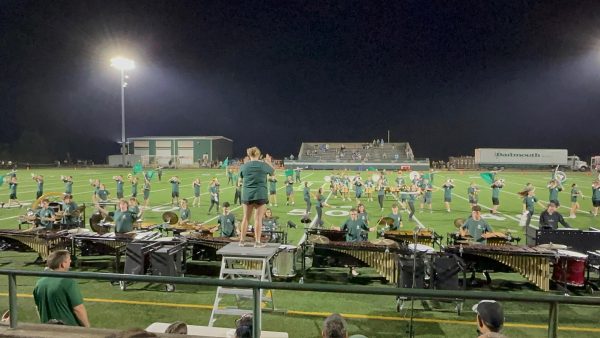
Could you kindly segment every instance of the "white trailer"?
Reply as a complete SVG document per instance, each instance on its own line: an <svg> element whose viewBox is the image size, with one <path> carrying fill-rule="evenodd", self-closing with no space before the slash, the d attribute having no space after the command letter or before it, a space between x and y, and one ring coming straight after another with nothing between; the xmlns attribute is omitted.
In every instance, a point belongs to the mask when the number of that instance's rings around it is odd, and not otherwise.
<svg viewBox="0 0 600 338"><path fill-rule="evenodd" d="M569 165L568 158L568 153L567 149L527 149L505 148L479 148L475 150L475 164L481 167L542 167L562 165L564 166Z"/></svg>

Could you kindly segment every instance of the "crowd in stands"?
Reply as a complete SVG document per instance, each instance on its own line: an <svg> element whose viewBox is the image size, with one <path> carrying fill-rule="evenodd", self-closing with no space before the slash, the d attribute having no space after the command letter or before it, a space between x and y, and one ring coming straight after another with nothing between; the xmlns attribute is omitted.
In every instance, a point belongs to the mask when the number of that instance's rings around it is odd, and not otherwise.
<svg viewBox="0 0 600 338"><path fill-rule="evenodd" d="M410 161L414 160L414 155L408 143L387 143L382 139L378 140L374 140L369 143L341 143L337 144L321 143L303 143L298 159L301 161L318 161L323 162L327 161L346 162L355 162L382 161L387 162L392 161ZM292 155L288 159L293 160Z"/></svg>

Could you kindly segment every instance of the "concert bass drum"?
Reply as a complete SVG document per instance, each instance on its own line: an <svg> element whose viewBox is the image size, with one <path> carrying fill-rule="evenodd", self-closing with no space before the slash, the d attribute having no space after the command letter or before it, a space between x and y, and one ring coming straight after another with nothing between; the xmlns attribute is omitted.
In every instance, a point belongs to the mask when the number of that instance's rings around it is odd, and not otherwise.
<svg viewBox="0 0 600 338"><path fill-rule="evenodd" d="M585 286L585 272L587 255L578 252L567 250L557 250L559 257L557 262L554 266L552 279L557 282L572 286L581 287Z"/></svg>
<svg viewBox="0 0 600 338"><path fill-rule="evenodd" d="M292 245L282 245L279 247L279 251L274 257L272 263L272 275L276 277L287 278L291 278L296 276L296 267L295 267L297 247Z"/></svg>

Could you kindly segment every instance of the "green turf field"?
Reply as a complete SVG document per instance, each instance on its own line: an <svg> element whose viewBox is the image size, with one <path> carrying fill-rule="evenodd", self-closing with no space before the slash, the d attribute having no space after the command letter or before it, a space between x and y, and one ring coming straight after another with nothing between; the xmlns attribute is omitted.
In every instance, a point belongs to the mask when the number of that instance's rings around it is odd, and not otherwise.
<svg viewBox="0 0 600 338"><path fill-rule="evenodd" d="M123 292L105 282L81 281L82 288L93 326L124 328L135 326L146 327L150 322L183 320L191 324L207 325L215 292L214 288L183 286L173 293L165 293L161 285L136 284ZM408 315L406 311L396 312L394 298L375 296L322 294L305 294L281 291L274 294L276 308L288 312L268 314L264 317L264 330L288 331L291 337L318 337L323 317L329 312L339 312L354 316L349 321L351 333L362 333L370 337L393 337L404 336ZM234 187L228 184L224 170L165 170L162 182L153 179L150 207L144 214L144 222L158 222L163 212L174 209L171 205L169 177L178 175L182 183L180 187L181 196L192 198L192 180L198 176L202 183L201 207L192 209L192 220L208 223L214 222L216 213L208 214L208 181L215 176L221 181L221 201L233 201ZM403 214L405 229L413 229L418 222L442 235L454 231L453 219L470 215L466 197L467 185L474 180L481 188L480 203L484 209L491 206L491 190L476 172L458 172L440 172L435 175L434 186L440 187L447 178L454 178L455 184L451 213L445 211L442 190L433 193L433 213L417 211L415 221L407 221L407 213ZM468 301L462 314L458 317L450 303L433 303L426 310L420 302L416 302L416 335L424 337L469 337L475 335L474 316L467 309L473 304ZM538 199L548 200L546 185L551 172L502 172L497 177L506 179L506 184L500 196L500 215L484 215L495 230L512 229L522 234L518 219L522 209L521 200L516 194L528 181L536 186ZM86 169L61 169L35 170L36 174L45 175L45 192L62 192L64 188L59 175L73 175L74 181L73 189L74 199L78 204L91 202L92 188L89 183L89 178L99 178L115 196L115 184L111 177L118 174L127 175L126 170L90 168ZM540 304L505 304L507 324L505 332L513 337L544 337L547 318L547 307ZM600 325L597 318L598 309L579 306L562 306L560 310L561 336L596 337L600 335ZM283 172L278 172L278 207L273 207L274 215L280 216L279 223L285 225L288 220L294 221L300 228L289 230L288 241L295 245L304 233L299 221L305 207L300 183L295 185L295 205L286 206ZM356 200L344 201L331 197L323 177L332 173L327 171L302 171L302 181L308 181L312 191L324 186L330 208L324 209L325 226L340 225L346 219L349 208L356 204ZM518 274L493 274L494 284L481 290L534 294L539 293ZM360 277L348 280L345 270L335 270L309 274L307 282L354 283L382 286L381 282L368 279L375 273L365 268ZM21 269L42 269L39 265L30 264L35 258L35 253L0 252L0 267ZM35 279L19 278L20 304L22 309L20 320L36 321L31 293ZM19 170L18 196L23 204L32 203L35 196L35 183L30 177L31 172ZM566 219L575 227L599 226L600 219L590 216L591 202L589 198L579 201L582 208L575 219ZM570 191L570 184L577 183L585 196L590 196L592 177L584 173L569 173L564 189ZM0 228L13 229L17 227L18 217L26 209L4 208L0 210ZM387 215L394 200L391 196L386 198L384 212L380 211L374 195L374 203L364 199L372 226L380 216ZM8 307L6 279L0 279L0 308ZM102 264L89 264L82 269L88 271L110 271ZM234 318L217 320L216 326L232 327ZM569 193L565 191L559 194L562 206L569 206ZM1 201L8 201L7 183L0 188ZM241 218L241 207L233 206L233 212L237 218ZM560 212L567 217L570 210L561 206ZM389 173L388 180L393 184L396 173ZM129 187L126 183L125 194L129 194ZM371 173L362 173L363 180ZM542 210L536 206L536 214ZM532 224L538 224L535 216ZM141 197L141 183L138 190Z"/></svg>

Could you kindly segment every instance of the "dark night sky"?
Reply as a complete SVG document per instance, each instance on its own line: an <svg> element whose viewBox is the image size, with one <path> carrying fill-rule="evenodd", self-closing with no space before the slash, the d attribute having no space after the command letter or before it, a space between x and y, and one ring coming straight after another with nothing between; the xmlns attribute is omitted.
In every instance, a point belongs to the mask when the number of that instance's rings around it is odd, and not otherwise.
<svg viewBox="0 0 600 338"><path fill-rule="evenodd" d="M41 1L3 0L0 4L0 143L10 143L9 152L27 152L30 157L41 152L63 157L67 151L79 158L104 159L106 154L119 151L114 141L120 139L120 93L118 72L109 66L110 57L120 53L136 60L137 67L130 76L126 97L127 136L166 135L223 135L234 139L237 156L248 146L256 145L279 156L297 153L301 141L361 141L386 137L386 130L391 129L392 141L410 141L417 157L445 158L449 155L472 154L475 147L560 147L581 155L598 154L600 117L600 1L505 1L255 1Z"/></svg>

